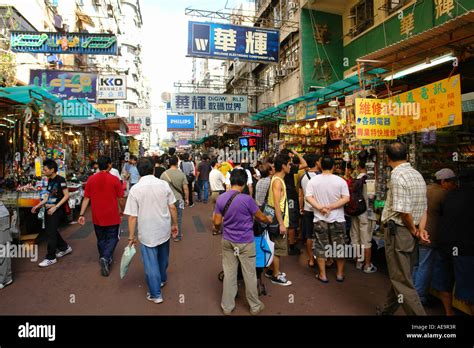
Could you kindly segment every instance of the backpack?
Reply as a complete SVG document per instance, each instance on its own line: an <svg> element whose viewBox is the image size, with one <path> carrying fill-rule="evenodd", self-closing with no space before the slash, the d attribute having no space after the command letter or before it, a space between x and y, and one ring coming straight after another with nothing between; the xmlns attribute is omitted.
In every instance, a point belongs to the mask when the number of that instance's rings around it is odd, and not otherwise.
<svg viewBox="0 0 474 348"><path fill-rule="evenodd" d="M349 188L350 196L350 201L345 205L344 210L345 214L349 216L358 216L364 213L367 209L367 205L363 193L364 186L366 182L366 175L359 179L353 180Z"/></svg>
<svg viewBox="0 0 474 348"><path fill-rule="evenodd" d="M191 173L186 174L186 177L189 184L193 183L195 179L195 176L193 172L189 172ZM184 165L183 163L185 162L181 162L180 164L180 168L184 173ZM191 162L187 162L185 163L189 163Z"/></svg>

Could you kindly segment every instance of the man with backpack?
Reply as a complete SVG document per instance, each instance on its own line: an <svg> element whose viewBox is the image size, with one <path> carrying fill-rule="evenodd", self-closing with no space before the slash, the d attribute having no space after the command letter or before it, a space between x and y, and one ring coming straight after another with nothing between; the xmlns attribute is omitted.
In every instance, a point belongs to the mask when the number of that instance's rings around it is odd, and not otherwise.
<svg viewBox="0 0 474 348"><path fill-rule="evenodd" d="M308 267L312 268L315 267L313 249L313 229L314 211L310 204L304 200L307 185L310 180L317 175L321 174L319 167L319 162L320 156L317 154L308 154L304 156L309 169L304 172L300 179L299 186L299 199L300 213L302 216L302 237L306 244L306 248L308 257Z"/></svg>
<svg viewBox="0 0 474 348"><path fill-rule="evenodd" d="M364 273L373 273L377 271L377 269L371 262L371 242L375 222L368 213L368 203L366 179L367 175L366 164L364 161L359 161L357 167L358 177L352 181L349 188L350 194L350 202L346 205L345 214L351 216L351 228L350 232L351 242L355 249L356 250L361 250L355 247L357 246L361 246L364 253L364 258L356 260L356 268L360 270L363 269Z"/></svg>
<svg viewBox="0 0 474 348"><path fill-rule="evenodd" d="M182 160L180 164L180 168L181 170L185 175L187 179L188 183L188 191L190 192L189 197L189 206L190 208L194 206L193 199L193 184L195 180L195 167L193 162L190 158L190 157L189 153L184 153L182 157Z"/></svg>

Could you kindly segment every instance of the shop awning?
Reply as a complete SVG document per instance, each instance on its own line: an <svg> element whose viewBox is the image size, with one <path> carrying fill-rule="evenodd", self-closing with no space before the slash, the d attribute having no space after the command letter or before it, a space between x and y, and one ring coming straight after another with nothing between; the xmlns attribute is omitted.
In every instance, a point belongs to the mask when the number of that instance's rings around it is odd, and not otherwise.
<svg viewBox="0 0 474 348"><path fill-rule="evenodd" d="M356 75L336 82L326 87L313 92L310 92L304 95L283 103L277 106L271 107L260 112L250 117L254 121L261 123L268 123L275 122L279 120L286 119L286 111L289 106L304 101L317 99L317 105L323 104L332 99L342 97L355 90L360 89L359 77ZM367 83L382 83L375 75L387 71L383 69L374 69L365 73L373 76L373 78L365 79Z"/></svg>
<svg viewBox="0 0 474 348"><path fill-rule="evenodd" d="M123 118L119 117L115 117L113 118L107 118L100 120L99 119L98 127L101 129L112 132L119 131L123 134L127 134L128 130L127 124L126 123Z"/></svg>
<svg viewBox="0 0 474 348"><path fill-rule="evenodd" d="M40 87L36 86L16 86L14 87L10 87L0 88L0 106L11 106L17 104L22 104L26 105L31 103L42 104L48 104L52 105L56 103L61 102L61 99L51 94L44 89Z"/></svg>
<svg viewBox="0 0 474 348"><path fill-rule="evenodd" d="M97 110L94 106L84 99L74 99L72 100L65 100L61 101L60 106L62 108L61 117L62 122L69 124L78 125L82 125L91 124L97 122L106 118L102 113Z"/></svg>

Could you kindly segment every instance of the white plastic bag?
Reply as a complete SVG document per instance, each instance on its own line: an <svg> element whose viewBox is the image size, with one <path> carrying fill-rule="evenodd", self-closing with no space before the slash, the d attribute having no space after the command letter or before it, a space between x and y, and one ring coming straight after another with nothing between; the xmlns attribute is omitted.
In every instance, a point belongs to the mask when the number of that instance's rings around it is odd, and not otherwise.
<svg viewBox="0 0 474 348"><path fill-rule="evenodd" d="M128 270L130 264L133 257L136 253L136 248L132 245L130 248L127 244L127 247L125 247L124 252L121 259L120 273L120 277L122 280L125 276Z"/></svg>

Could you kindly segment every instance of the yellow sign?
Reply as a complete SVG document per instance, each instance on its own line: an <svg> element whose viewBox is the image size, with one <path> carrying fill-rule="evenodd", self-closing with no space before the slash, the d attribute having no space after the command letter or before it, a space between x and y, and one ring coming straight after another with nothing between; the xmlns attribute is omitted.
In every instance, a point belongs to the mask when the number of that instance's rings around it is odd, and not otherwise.
<svg viewBox="0 0 474 348"><path fill-rule="evenodd" d="M414 20L414 13L409 13L404 15L402 19L400 21L400 34L403 35L410 35L414 29L415 25Z"/></svg>
<svg viewBox="0 0 474 348"><path fill-rule="evenodd" d="M96 109L107 117L115 117L116 113L116 104L112 103L114 104L94 104L94 106Z"/></svg>
<svg viewBox="0 0 474 348"><path fill-rule="evenodd" d="M397 135L397 118L390 115L389 101L384 99L376 99L356 98L356 137L359 139L369 139L373 140L388 139L396 139Z"/></svg>
<svg viewBox="0 0 474 348"><path fill-rule="evenodd" d="M462 124L462 116L461 83L460 75L456 75L451 77L401 94L390 101L395 105L401 105L410 104L415 105L418 112L411 116L407 116L403 111L398 118L398 129L397 134L406 134L412 132L419 132L428 129L449 127Z"/></svg>
<svg viewBox="0 0 474 348"><path fill-rule="evenodd" d="M130 153L136 156L140 155L139 154L139 141L134 139L130 139L129 145L129 149Z"/></svg>

